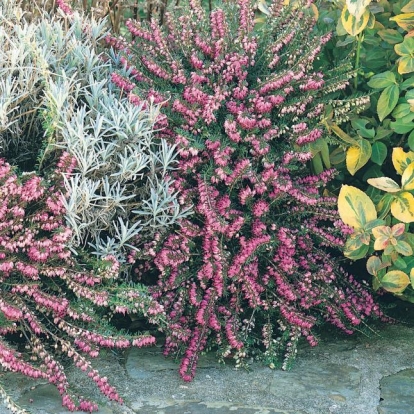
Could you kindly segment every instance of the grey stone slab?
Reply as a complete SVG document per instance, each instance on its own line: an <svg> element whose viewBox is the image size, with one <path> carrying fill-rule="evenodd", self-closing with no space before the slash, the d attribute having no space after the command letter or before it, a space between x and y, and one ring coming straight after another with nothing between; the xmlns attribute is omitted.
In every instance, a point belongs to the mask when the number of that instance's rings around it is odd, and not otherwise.
<svg viewBox="0 0 414 414"><path fill-rule="evenodd" d="M343 402L358 398L359 394L361 378L361 374L359 370L353 367L330 363L319 362L313 366L308 366L306 370L292 371L289 372L275 371L273 379L270 385L269 392L275 396L281 398L295 400L299 395L301 399L315 399L315 395L326 397L337 402Z"/></svg>
<svg viewBox="0 0 414 414"><path fill-rule="evenodd" d="M414 369L406 369L395 374L384 377L380 382L381 400L378 410L379 414L409 414L414 412Z"/></svg>
<svg viewBox="0 0 414 414"><path fill-rule="evenodd" d="M34 414L70 414L71 412L62 406L62 399L57 389L51 384L41 384L43 385L33 386L24 392L16 402L22 407L26 408L29 411ZM113 414L112 410L101 403L98 414Z"/></svg>
<svg viewBox="0 0 414 414"><path fill-rule="evenodd" d="M270 407L251 406L218 401L216 402L207 402L179 400L147 400L140 402L136 402L131 405L131 409L135 412L150 414L234 414L307 414L303 411L293 410L280 410Z"/></svg>
<svg viewBox="0 0 414 414"><path fill-rule="evenodd" d="M165 358L160 347L151 347L149 348L134 348L129 351L125 366L127 373L132 379L148 379L157 375L159 375L160 371L172 370L177 371L179 368L179 361L175 361L171 358ZM197 368L221 368L214 353L209 353L200 356Z"/></svg>

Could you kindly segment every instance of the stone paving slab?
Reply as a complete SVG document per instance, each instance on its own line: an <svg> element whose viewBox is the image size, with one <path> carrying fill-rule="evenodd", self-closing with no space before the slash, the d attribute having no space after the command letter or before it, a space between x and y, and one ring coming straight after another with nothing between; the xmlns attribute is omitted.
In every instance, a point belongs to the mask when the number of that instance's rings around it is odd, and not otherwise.
<svg viewBox="0 0 414 414"><path fill-rule="evenodd" d="M99 414L318 414L414 414L414 360L413 356L414 328L406 325L387 325L378 327L378 335L367 337L361 335L349 336L340 336L330 333L325 336L320 345L314 348L304 345L299 348L297 361L290 372L272 370L257 363L252 363L249 370L236 370L232 364L219 365L211 353L202 357L194 381L185 384L178 375L178 364L170 359L165 359L159 347L131 350L124 354L117 355L108 352L94 362L94 366L114 384L125 401L123 406L106 401L99 393L93 383L77 370L69 367L67 373L68 377L78 394L91 396L100 406ZM68 414L61 406L60 398L54 387L41 381L35 382L27 378L10 373L0 373L0 381L16 401L34 414ZM0 404L0 414L8 413Z"/></svg>
<svg viewBox="0 0 414 414"><path fill-rule="evenodd" d="M130 408L137 413L154 414L210 414L213 412L217 414L218 410L220 414L307 414L303 411L293 410L280 410L270 407L255 407L225 402L212 402L208 403L200 401L159 400L158 400L147 400L149 401L136 402L131 404Z"/></svg>
<svg viewBox="0 0 414 414"><path fill-rule="evenodd" d="M387 376L381 379L380 384L381 395L380 404L378 408L378 414L405 414L414 412L414 369L406 369L408 370L403 370L393 375Z"/></svg>

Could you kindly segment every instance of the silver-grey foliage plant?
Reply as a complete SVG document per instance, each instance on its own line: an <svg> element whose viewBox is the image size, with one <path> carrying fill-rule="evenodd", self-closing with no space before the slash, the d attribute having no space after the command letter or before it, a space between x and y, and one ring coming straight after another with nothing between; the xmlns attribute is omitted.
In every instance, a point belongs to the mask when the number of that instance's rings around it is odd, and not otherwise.
<svg viewBox="0 0 414 414"><path fill-rule="evenodd" d="M111 66L99 53L99 44L104 34L105 22L87 18L76 13L69 17L45 15L35 21L27 21L21 9L12 0L3 0L0 4L0 116L0 155L10 162L35 167L26 161L37 157L37 168L47 172L47 166L63 152L69 153L76 161L74 172L65 177L66 219L73 231L72 248L87 247L100 256L111 254L121 261L126 261L128 253L156 232L164 229L189 213L180 207L176 194L171 191L172 179L168 176L174 167L176 154L175 148L162 139L155 138L154 126L160 108L150 102L145 108L134 106L110 80Z"/></svg>

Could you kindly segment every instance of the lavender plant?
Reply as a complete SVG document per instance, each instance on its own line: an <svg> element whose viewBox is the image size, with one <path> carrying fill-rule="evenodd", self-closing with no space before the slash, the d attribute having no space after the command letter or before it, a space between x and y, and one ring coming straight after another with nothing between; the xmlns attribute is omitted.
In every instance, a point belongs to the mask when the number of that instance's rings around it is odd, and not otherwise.
<svg viewBox="0 0 414 414"><path fill-rule="evenodd" d="M186 215L186 211L179 207L176 195L172 189L171 171L175 166L176 148L153 134L155 121L160 118L158 105L136 106L129 102L124 91L118 89L110 82L111 64L103 60L99 50L99 43L104 33L104 22L86 19L62 5L67 20L45 14L45 18L24 24L24 14L13 2L5 1L0 16L0 40L4 46L0 52L0 150L8 161L26 170L34 169L36 158L41 172L46 175L49 164L53 166L58 156L64 152L74 157L76 163L72 174L63 180L68 197L65 201L66 219L72 230L72 248L85 247L101 257L110 254L125 263L128 254L137 250L141 240L150 237L156 231L167 227Z"/></svg>
<svg viewBox="0 0 414 414"><path fill-rule="evenodd" d="M185 381L193 378L200 352L215 346L221 359L232 355L240 366L247 357L259 356L273 367L282 359L282 368L288 368L295 354L298 339L303 336L313 346L318 342L313 327L325 320L350 334L363 324L366 317L382 315L369 291L341 268L334 252L344 244L342 223L335 208L335 200L321 193L334 173L331 169L313 176L308 166L313 151L323 141L335 140L326 129L325 113L329 112L333 122L339 122L352 108L361 109L368 100L364 97L341 98L340 92L347 87L351 74L347 62L331 70L315 71L314 63L331 34L318 35L313 31L314 21L312 15L306 12L307 2L293 9L276 0L269 6L267 22L255 28L253 2L248 0L229 2L207 14L196 0L190 0L188 8L170 9L163 29L154 20L148 25L128 20L127 26L135 41L131 43L108 36L106 42L121 53L122 70L130 72L127 78L120 71L112 80L129 93L129 99L138 104L149 98L160 104L168 122L158 134L179 148L179 162L173 187L179 191L182 205L195 205L195 215L180 222L181 226L165 237L160 236L148 246L148 254L157 269L157 282L151 289L153 296L165 307L167 314L165 353L183 355L180 373Z"/></svg>

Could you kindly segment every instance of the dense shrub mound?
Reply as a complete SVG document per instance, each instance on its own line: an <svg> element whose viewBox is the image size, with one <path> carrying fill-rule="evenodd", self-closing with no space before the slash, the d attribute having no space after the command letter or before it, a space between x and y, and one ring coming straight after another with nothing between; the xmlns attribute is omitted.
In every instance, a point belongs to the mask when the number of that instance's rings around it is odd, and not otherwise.
<svg viewBox="0 0 414 414"><path fill-rule="evenodd" d="M153 296L166 308L168 321L165 354L183 354L180 372L185 381L193 379L198 357L203 350L217 345L220 358L232 355L240 365L246 357L260 355L270 364L275 364L284 355L283 369L287 367L295 353L298 339L304 336L312 346L318 343L312 329L321 321L327 321L349 333L368 316L381 314L370 293L340 267L334 252L343 246L343 227L335 208L335 200L322 195L322 190L333 174L331 170L312 175L308 166L312 150L324 139L330 138L321 121L329 106L333 121L344 120L352 106L358 110L367 102L366 97L341 100L340 91L347 87L349 75L347 65L323 73L314 70L314 63L330 35L317 35L313 33L314 19L305 4L297 9L285 8L277 0L271 4L267 21L257 28L254 21L253 2L245 0L227 3L207 15L196 0L191 0L188 8L177 8L167 15L164 29L153 22L147 26L131 21L127 23L133 42L107 37L108 43L122 52L120 72L113 75L113 81L129 93L129 99L137 104L148 97L161 104L168 121L161 133L179 148L179 165L174 186L180 192L182 205L195 205L195 215L181 221L182 226L148 247L158 273L158 282L152 289Z"/></svg>

